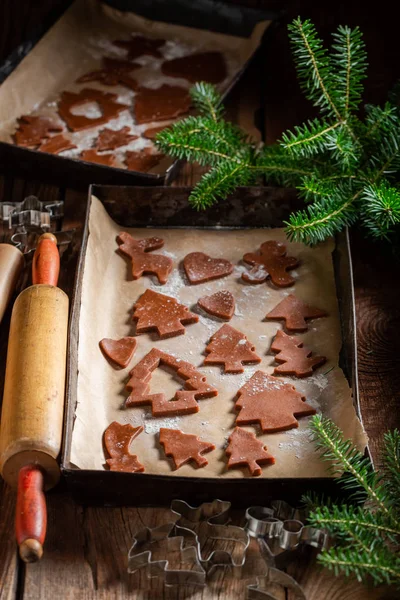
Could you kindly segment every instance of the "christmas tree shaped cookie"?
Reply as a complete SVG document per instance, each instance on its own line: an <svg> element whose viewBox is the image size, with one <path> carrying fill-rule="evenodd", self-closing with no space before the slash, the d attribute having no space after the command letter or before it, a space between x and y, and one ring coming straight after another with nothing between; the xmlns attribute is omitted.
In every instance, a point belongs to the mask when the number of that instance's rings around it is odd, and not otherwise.
<svg viewBox="0 0 400 600"><path fill-rule="evenodd" d="M246 253L243 257L244 262L252 265L252 269L242 274L242 279L249 283L261 283L270 278L273 284L279 287L285 287L292 286L295 281L291 275L287 273L288 270L293 269L299 264L298 258L286 256L286 246L281 242L270 240L262 244L258 253Z"/></svg>
<svg viewBox="0 0 400 600"><path fill-rule="evenodd" d="M189 363L168 354L160 350L154 348L130 371L130 379L126 387L131 392L125 403L126 407L140 406L150 404L152 408L152 415L156 417L183 415L198 412L199 408L197 400L216 396L218 392L214 387L208 384L205 376ZM169 367L176 371L176 374L184 380L184 389L177 391L173 399L168 400L164 393L150 394L150 383L152 372L162 365Z"/></svg>
<svg viewBox="0 0 400 600"><path fill-rule="evenodd" d="M215 449L215 445L211 443L200 440L194 435L190 434L185 434L179 430L174 430L165 428L161 428L159 438L160 444L163 445L166 456L172 456L175 464L175 468L178 469L183 465L193 460L198 467L205 467L208 463L207 459L202 455Z"/></svg>
<svg viewBox="0 0 400 600"><path fill-rule="evenodd" d="M251 475L258 476L262 474L261 464L274 464L275 460L273 456L268 453L266 446L251 433L245 430L240 427L236 427L229 438L226 453L229 458L228 463L228 468L233 468L241 466L248 466Z"/></svg>
<svg viewBox="0 0 400 600"><path fill-rule="evenodd" d="M298 393L294 386L258 370L245 385L238 392L239 397L236 403L236 408L240 411L236 419L237 425L243 425L260 424L263 433L270 433L298 427L297 417L313 415L317 412L305 402L305 397Z"/></svg>
<svg viewBox="0 0 400 600"><path fill-rule="evenodd" d="M229 325L225 324L213 335L210 342L206 348L208 355L204 360L204 364L218 365L219 364L224 365L224 373L241 373L244 371L243 364L260 363L261 359L255 352L255 347L247 340L246 336Z"/></svg>
<svg viewBox="0 0 400 600"><path fill-rule="evenodd" d="M104 434L104 441L106 449L111 458L106 460L110 470L124 472L140 472L144 471L144 467L139 461L137 455L132 455L129 451L129 447L131 443L143 430L143 426L134 427L129 424L123 425L114 421L109 425Z"/></svg>
<svg viewBox="0 0 400 600"><path fill-rule="evenodd" d="M290 331L305 331L308 327L306 320L328 316L326 312L318 308L308 305L294 295L290 294L283 300L272 310L266 315L266 319L273 320L284 320L285 322L286 329Z"/></svg>
<svg viewBox="0 0 400 600"><path fill-rule="evenodd" d="M133 319L137 322L136 329L136 333L140 334L151 331L156 331L161 339L172 337L185 333L185 329L184 324L194 323L200 320L198 316L190 312L188 308L178 302L175 298L147 289L134 306Z"/></svg>
<svg viewBox="0 0 400 600"><path fill-rule="evenodd" d="M121 232L117 238L120 252L132 259L132 276L134 280L138 279L144 274L155 274L161 284L165 284L172 269L173 265L172 261L169 257L157 254L149 254L149 252L160 248L164 245L164 241L160 238L153 237L139 240L135 240L128 232Z"/></svg>
<svg viewBox="0 0 400 600"><path fill-rule="evenodd" d="M326 362L326 357L320 356L312 356L312 351L303 346L303 342L296 336L290 336L279 330L276 335L273 341L270 349L277 354L275 360L281 364L274 369L274 374L290 375L294 375L299 378L311 375L316 368L322 365Z"/></svg>

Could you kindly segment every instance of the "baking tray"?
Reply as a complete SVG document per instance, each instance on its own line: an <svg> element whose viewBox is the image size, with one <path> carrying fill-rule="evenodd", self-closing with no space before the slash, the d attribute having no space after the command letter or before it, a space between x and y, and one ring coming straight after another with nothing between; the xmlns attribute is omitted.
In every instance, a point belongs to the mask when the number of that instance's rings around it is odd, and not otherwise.
<svg viewBox="0 0 400 600"><path fill-rule="evenodd" d="M94 470L79 469L70 463L71 442L77 399L77 360L78 354L80 303L85 256L88 239L88 222L92 194L99 199L112 219L123 227L161 227L212 228L219 227L238 228L260 228L260 222L267 227L280 227L291 211L296 210L302 205L293 190L281 188L240 188L228 200L216 205L205 212L196 212L189 206L187 201L191 188L171 188L111 187L94 185L90 188L84 235L72 302L72 310L69 334L69 343L66 406L64 426L64 438L61 469L76 501L85 504L125 505L129 504L142 505L167 504L174 498L182 498L189 502L199 503L217 497L231 500L235 505L240 506L263 502L268 498L280 498L293 502L300 499L303 493L310 490L337 495L340 489L332 478L311 478L284 479L250 478L241 479L169 476L140 473L133 474ZM351 259L348 232L344 231L337 236L333 258L335 279L342 330L342 345L339 362L353 392L353 402L357 416L361 419L358 388L355 313Z"/></svg>
<svg viewBox="0 0 400 600"><path fill-rule="evenodd" d="M52 23L46 22L42 30L34 32L31 39L27 40L14 51L0 66L0 101L24 95L23 85L25 80L11 83L6 79L20 71L32 57L32 49L37 53L38 41L43 53L43 44L48 44L48 38L44 36L53 32L62 25L72 31L76 28L73 21L80 17L76 7L87 6L87 10L99 12L101 6L105 7L103 13L108 9L122 15L131 11L140 18L177 27L174 36L181 26L200 30L204 29L216 33L250 39L253 33L258 40L257 32L260 28L263 33L259 47L277 24L282 14L270 11L250 8L214 0L202 0L194 4L189 0L159 0L131 2L127 0L110 0L102 3L95 0L77 0L67 3L64 14L53 14L59 19ZM134 185L166 185L174 178L179 169L181 162L168 159L163 162L164 166L161 172L143 173L115 167L110 167L58 155L47 154L39 151L20 147L5 141L0 141L0 172L74 187L85 188L93 182L104 184ZM257 51L256 46L252 55L232 76L222 95L224 100L241 77ZM41 60L34 65L35 72L40 78L40 69L46 70L46 63ZM52 51L46 51L47 60L51 60ZM33 106L22 110L21 114L29 112ZM106 12L111 22L114 13L110 15ZM42 100L36 98L35 105ZM86 18L90 23L90 15ZM110 88L104 91L114 91Z"/></svg>

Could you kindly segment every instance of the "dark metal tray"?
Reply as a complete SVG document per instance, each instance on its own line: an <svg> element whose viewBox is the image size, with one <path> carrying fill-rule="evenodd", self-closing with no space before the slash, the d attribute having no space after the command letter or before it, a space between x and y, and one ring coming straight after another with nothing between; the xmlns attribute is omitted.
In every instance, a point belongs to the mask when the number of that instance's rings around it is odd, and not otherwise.
<svg viewBox="0 0 400 600"><path fill-rule="evenodd" d="M106 185L165 185L172 181L179 169L180 161L175 161L162 173L144 173L86 162L82 160L53 155L21 147L5 142L0 142L0 172L13 175L76 188L86 188L93 182ZM121 11L130 11L152 20L198 28L245 38L250 36L253 30L260 21L268 20L273 21L264 33L263 40L271 33L282 14L270 11L245 7L214 0L201 0L196 2L194 7L192 0L141 0L135 3L128 0L107 0L103 3ZM63 15L58 12L51 15L50 22L46 21L41 29L33 33L32 37L15 49L9 57L0 64L0 85L11 74L41 38ZM223 94L225 99L241 77L254 57L254 54L236 74ZM65 12L73 2L67 1L63 7Z"/></svg>
<svg viewBox="0 0 400 600"><path fill-rule="evenodd" d="M100 200L113 220L123 227L189 227L212 228L217 225L233 228L259 228L261 223L268 227L280 227L291 211L301 205L293 190L278 188L241 188L228 200L213 207L206 212L196 212L186 203L191 188L174 188L108 187L95 185L90 188L84 235L74 290L69 336L67 391L64 427L64 442L62 456L62 471L75 499L82 504L138 505L168 504L174 498L181 498L191 502L198 503L218 497L231 500L236 506L263 503L268 498L280 498L292 502L299 500L302 494L310 489L335 495L340 487L330 478L275 479L257 478L235 479L201 478L157 475L141 473L132 474L95 470L80 470L71 465L69 459L77 395L77 359L82 278L88 237L88 222L92 193ZM358 390L355 313L351 260L348 232L337 235L333 260L342 329L342 346L339 363L345 374L353 391L353 400L357 414L361 419Z"/></svg>

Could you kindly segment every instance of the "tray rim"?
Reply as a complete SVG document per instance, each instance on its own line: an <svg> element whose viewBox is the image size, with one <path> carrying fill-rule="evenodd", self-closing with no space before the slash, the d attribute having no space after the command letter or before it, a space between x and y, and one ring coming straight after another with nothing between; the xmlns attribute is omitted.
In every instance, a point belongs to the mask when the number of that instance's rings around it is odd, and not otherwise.
<svg viewBox="0 0 400 600"><path fill-rule="evenodd" d="M104 476L118 481L135 482L139 485L143 482L152 482L156 485L173 482L174 484L187 483L210 485L221 484L235 487L242 486L244 481L247 488L252 487L260 483L279 486L292 485L301 486L306 484L314 489L319 487L330 488L335 479L331 477L283 478L231 478L205 477L135 473L114 473L106 470L94 469L80 469L72 465L69 459L76 405L72 409L71 372L71 345L73 333L70 325L68 337L68 359L66 397L64 419L63 441L61 459L61 471L73 487L75 480L91 479L102 480ZM345 250L348 267L347 273L350 281L350 319L352 327L351 337L353 346L355 351L352 356L351 382L346 371L345 373L353 392L353 403L356 413L362 424L362 418L359 394L357 364L356 314L355 309L353 272L351 261L351 251L349 233L347 227L344 232L335 238L335 247L333 255L338 251L338 240L341 236L341 248ZM92 197L96 192L96 188L126 189L139 190L151 194L153 190L149 188L137 186L102 186L90 185L85 219L84 232L76 274L72 298L71 321L79 323L80 305L80 294L85 262L85 254L90 233L88 228ZM162 188L156 188L158 192L165 190L187 193L192 189L188 186L173 188L166 186ZM267 192L268 188L260 185L241 189L247 190L254 189ZM367 445L364 453L372 460ZM337 275L335 266L335 282L337 286ZM151 228L156 228L152 222ZM348 364L344 370L348 371Z"/></svg>
<svg viewBox="0 0 400 600"><path fill-rule="evenodd" d="M145 185L147 180L148 185L162 185L171 182L178 172L183 161L179 159L171 159L171 163L162 173L152 173L136 171L89 162L83 160L57 155L44 153L37 150L23 147L10 142L0 141L0 172L11 172L15 167L15 172L19 173L19 168L14 166L36 158L41 157L44 163L48 162L48 169L51 173L51 163L56 164L67 173L72 173L77 170L86 171L91 171L98 176L91 175L90 184L94 181L107 184L109 183L108 179L113 176L134 184L135 178L139 185ZM39 31L33 32L31 39L25 41L14 49L0 64L0 94L2 93L1 86L49 31L61 20L74 3L79 1L83 2L86 0L67 0L66 5L53 11ZM251 12L260 14L260 21L268 15L270 23L263 34L259 45L253 53L232 78L229 84L220 96L224 102L242 77L266 41L283 21L284 11L268 11L252 8ZM6 161L8 154L16 156L16 160ZM247 10L249 8L238 5L231 5L239 9ZM6 66L13 63L11 70ZM221 1L225 5L230 7L229 3ZM110 6L105 0L104 4Z"/></svg>

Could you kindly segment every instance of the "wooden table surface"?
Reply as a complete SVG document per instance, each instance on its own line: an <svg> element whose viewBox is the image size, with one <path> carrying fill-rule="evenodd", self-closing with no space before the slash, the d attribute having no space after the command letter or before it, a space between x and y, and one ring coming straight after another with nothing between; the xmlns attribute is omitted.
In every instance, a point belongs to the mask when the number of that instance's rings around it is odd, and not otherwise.
<svg viewBox="0 0 400 600"><path fill-rule="evenodd" d="M17 558L13 527L15 496L0 479L0 600L65 600L129 598L137 600L165 598L189 598L197 600L244 598L244 591L250 580L236 580L221 572L208 587L163 590L157 581L146 581L143 576L127 576L127 554L134 532L145 525L152 527L168 521L168 510L161 508L99 508L76 506L62 484L48 495L48 533L43 560L37 564L25 566ZM357 321L359 372L362 413L373 456L378 465L384 431L400 425L400 415L396 410L400 378L400 291L397 274L399 267L389 248L363 239L360 232L354 231L351 236L354 268ZM282 27L259 54L231 96L228 105L229 116L250 131L259 130L258 134L268 143L278 138L283 131L313 114L313 110L303 99L299 91L291 59L286 29ZM299 15L313 18L325 37L338 24L361 25L371 58L365 97L368 102L381 102L399 74L391 57L396 55L396 19L380 6L378 14L365 7L359 12L357 2L337 3L331 9L325 4L293 0L284 3L289 18ZM374 589L342 577L337 578L317 566L314 557L307 553L287 569L304 587L308 600L372 600L398 598L395 592L383 588ZM32 192L42 199L65 199L64 227L82 228L86 199L86 190L62 188L33 180L21 180L8 173L0 175L0 200L19 201ZM0 59L28 35L47 14L61 5L60 0L45 0L38 4L14 0L0 5ZM67 293L71 292L79 245L79 234L75 242L63 255L60 285ZM9 311L0 328L0 390L3 384L9 320ZM200 168L185 166L174 185L191 184L198 180ZM282 8L282 3L252 1L253 5ZM277 589L276 598L290 600L295 597Z"/></svg>

